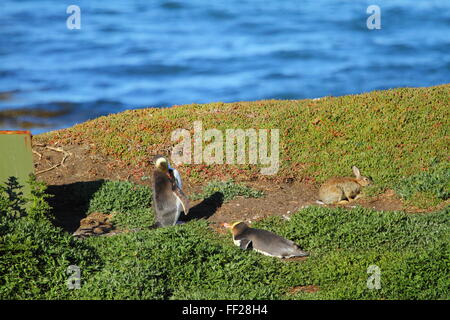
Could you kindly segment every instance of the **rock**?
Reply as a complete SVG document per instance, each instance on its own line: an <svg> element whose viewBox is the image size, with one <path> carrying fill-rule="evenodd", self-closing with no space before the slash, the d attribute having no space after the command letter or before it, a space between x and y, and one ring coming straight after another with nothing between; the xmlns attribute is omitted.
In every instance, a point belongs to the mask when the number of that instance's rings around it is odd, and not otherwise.
<svg viewBox="0 0 450 320"><path fill-rule="evenodd" d="M111 215L106 214L99 212L94 212L89 215L85 218L80 221L80 227L72 235L78 238L83 238L91 236L97 236L105 234L110 232L113 228L112 224L110 221Z"/></svg>

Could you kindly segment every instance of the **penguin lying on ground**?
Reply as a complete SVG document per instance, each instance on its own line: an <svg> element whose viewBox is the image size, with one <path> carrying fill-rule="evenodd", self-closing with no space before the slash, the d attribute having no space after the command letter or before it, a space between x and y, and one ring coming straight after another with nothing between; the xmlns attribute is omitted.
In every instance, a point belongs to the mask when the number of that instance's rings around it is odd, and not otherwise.
<svg viewBox="0 0 450 320"><path fill-rule="evenodd" d="M161 156L157 156L155 159L155 169L153 173L153 202L157 223L157 227L162 227L174 225L176 224L182 211L187 215L189 211L189 201L181 189L182 187L181 177L178 171L171 167L167 159Z"/></svg>
<svg viewBox="0 0 450 320"><path fill-rule="evenodd" d="M225 223L224 227L231 229L234 243L242 249L252 249L265 255L281 258L287 258L308 256L309 254L303 251L293 242L283 238L269 231L259 229L251 228L243 222L237 222L231 225Z"/></svg>

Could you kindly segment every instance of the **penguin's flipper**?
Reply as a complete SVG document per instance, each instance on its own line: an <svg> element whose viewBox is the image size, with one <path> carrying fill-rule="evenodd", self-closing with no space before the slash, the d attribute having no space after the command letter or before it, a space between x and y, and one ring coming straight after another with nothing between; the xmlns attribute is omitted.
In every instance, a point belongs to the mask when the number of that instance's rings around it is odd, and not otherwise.
<svg viewBox="0 0 450 320"><path fill-rule="evenodd" d="M252 249L252 241L248 239L244 239L240 240L240 242L239 247L244 250Z"/></svg>
<svg viewBox="0 0 450 320"><path fill-rule="evenodd" d="M182 205L185 215L187 215L189 211L190 207L190 203L189 200L182 190L177 187L173 190L175 196L176 196Z"/></svg>
<svg viewBox="0 0 450 320"><path fill-rule="evenodd" d="M182 189L182 185L181 176L178 171L170 166L170 163L169 166L169 170L171 173L171 175L175 181L175 182L179 189Z"/></svg>

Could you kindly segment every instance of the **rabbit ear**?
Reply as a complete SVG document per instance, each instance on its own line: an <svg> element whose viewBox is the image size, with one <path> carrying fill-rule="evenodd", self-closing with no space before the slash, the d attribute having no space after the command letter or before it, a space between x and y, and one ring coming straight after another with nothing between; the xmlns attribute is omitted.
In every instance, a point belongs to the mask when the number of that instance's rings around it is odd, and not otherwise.
<svg viewBox="0 0 450 320"><path fill-rule="evenodd" d="M355 166L352 167L353 172L356 177L356 178L360 178L361 177L360 170Z"/></svg>

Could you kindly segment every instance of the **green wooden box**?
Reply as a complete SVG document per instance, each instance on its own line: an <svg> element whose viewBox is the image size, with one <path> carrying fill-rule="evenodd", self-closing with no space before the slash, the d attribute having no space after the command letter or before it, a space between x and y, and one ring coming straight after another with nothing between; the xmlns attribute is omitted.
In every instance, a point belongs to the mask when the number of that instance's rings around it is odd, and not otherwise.
<svg viewBox="0 0 450 320"><path fill-rule="evenodd" d="M27 182L30 174L35 172L34 171L31 138L31 133L28 131L0 131L0 184L4 185L11 176L16 177L20 185L24 187L22 191L27 198L30 194L30 188Z"/></svg>

